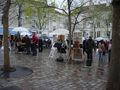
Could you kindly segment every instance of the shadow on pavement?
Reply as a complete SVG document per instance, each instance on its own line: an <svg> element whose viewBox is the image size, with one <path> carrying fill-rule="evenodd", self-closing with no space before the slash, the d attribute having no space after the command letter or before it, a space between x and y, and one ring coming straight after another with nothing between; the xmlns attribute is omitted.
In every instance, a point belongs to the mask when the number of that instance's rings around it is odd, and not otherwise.
<svg viewBox="0 0 120 90"><path fill-rule="evenodd" d="M13 66L13 68L17 69L13 72L6 72L1 70L0 73L0 77L5 78L18 78L27 76L33 73L34 72L30 69L26 67L20 66ZM0 68L2 67L1 65ZM11 90L11 89L10 88L10 90Z"/></svg>
<svg viewBox="0 0 120 90"><path fill-rule="evenodd" d="M17 86L11 86L9 87L0 88L0 90L23 90Z"/></svg>

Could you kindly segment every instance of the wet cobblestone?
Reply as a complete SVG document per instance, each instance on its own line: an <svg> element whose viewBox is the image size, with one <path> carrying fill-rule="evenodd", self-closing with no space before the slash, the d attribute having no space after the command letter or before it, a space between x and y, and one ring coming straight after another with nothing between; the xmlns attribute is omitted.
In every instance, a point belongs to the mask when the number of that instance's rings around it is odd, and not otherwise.
<svg viewBox="0 0 120 90"><path fill-rule="evenodd" d="M89 68L90 67L85 67L85 63L81 63L77 64L78 63L70 64L69 64L65 62L56 62L56 61L52 59L48 59L49 54L50 50L46 49L41 53L37 53L39 54L36 56L26 55L22 53L16 54L14 52L10 53L10 55L11 65L15 65L27 67L32 69L33 71L34 72L30 75L25 77L19 78L0 78L0 87L14 86L18 86L24 90L105 90L105 88L107 77L107 64L102 65L104 66L99 67L98 63L98 59L97 61L95 57L93 63L93 65ZM3 63L3 55L4 54L0 53L0 65L4 64Z"/></svg>

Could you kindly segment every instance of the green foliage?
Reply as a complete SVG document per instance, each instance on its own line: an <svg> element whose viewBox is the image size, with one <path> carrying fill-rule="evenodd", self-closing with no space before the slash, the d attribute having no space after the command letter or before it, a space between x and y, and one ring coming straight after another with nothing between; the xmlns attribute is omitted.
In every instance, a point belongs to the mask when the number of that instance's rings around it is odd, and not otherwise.
<svg viewBox="0 0 120 90"><path fill-rule="evenodd" d="M31 16L33 8L29 5L27 5L25 6L23 12L24 10L24 15L27 16Z"/></svg>
<svg viewBox="0 0 120 90"><path fill-rule="evenodd" d="M17 4L22 4L26 1L24 0L15 0L13 1Z"/></svg>
<svg viewBox="0 0 120 90"><path fill-rule="evenodd" d="M37 28L41 30L45 25L48 21L50 16L48 16L52 14L50 13L55 13L54 8L51 8L47 7L47 1L45 0L31 0L27 3L26 4L24 8L24 14L30 18L28 19L31 19L34 23L34 24Z"/></svg>
<svg viewBox="0 0 120 90"><path fill-rule="evenodd" d="M91 17L97 18L99 20L104 19L109 19L110 21L111 18L112 10L111 6L107 6L103 4L104 5L95 5L93 10L91 11L92 13L91 12ZM105 14L106 14L106 16L102 15ZM108 18L108 17L109 17L110 18Z"/></svg>
<svg viewBox="0 0 120 90"><path fill-rule="evenodd" d="M28 23L34 22L34 24L35 24L37 28L42 29L43 25L44 27L46 22L47 23L50 13L51 14L55 13L55 12L54 8L49 8L47 4L47 0L13 0L14 5L19 5L17 6L22 5L22 13L23 13L26 18L27 16L26 20L27 18Z"/></svg>

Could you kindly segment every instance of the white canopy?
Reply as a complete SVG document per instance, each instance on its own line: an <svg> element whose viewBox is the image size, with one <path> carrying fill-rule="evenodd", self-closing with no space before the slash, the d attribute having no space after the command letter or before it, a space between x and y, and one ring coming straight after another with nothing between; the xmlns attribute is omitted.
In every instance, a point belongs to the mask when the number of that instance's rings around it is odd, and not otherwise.
<svg viewBox="0 0 120 90"><path fill-rule="evenodd" d="M56 29L56 30L48 34L51 36L52 35L65 35L69 34L69 31L65 29Z"/></svg>
<svg viewBox="0 0 120 90"><path fill-rule="evenodd" d="M30 31L26 28L22 27L16 27L11 31L21 32L19 33L24 32L28 32Z"/></svg>
<svg viewBox="0 0 120 90"><path fill-rule="evenodd" d="M110 39L103 37L98 37L94 39L98 41L103 40L107 40L108 41Z"/></svg>
<svg viewBox="0 0 120 90"><path fill-rule="evenodd" d="M26 35L30 36L32 34L29 32L21 32L20 35L25 36Z"/></svg>

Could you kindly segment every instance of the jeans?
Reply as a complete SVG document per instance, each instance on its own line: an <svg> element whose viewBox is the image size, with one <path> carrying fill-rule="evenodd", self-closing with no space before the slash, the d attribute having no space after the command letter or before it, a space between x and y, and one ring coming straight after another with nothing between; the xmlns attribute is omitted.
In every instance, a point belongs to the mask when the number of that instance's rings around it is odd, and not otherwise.
<svg viewBox="0 0 120 90"><path fill-rule="evenodd" d="M43 50L43 46L41 45L40 44L38 48L39 52L42 52Z"/></svg>
<svg viewBox="0 0 120 90"><path fill-rule="evenodd" d="M32 55L36 56L37 54L37 49L36 44L33 44L31 45Z"/></svg>
<svg viewBox="0 0 120 90"><path fill-rule="evenodd" d="M93 60L92 52L93 54L92 50L88 51L87 52L87 59L86 66L91 66L92 64L92 58Z"/></svg>
<svg viewBox="0 0 120 90"><path fill-rule="evenodd" d="M100 63L103 59L103 53L101 52L97 53L99 54L99 61Z"/></svg>
<svg viewBox="0 0 120 90"><path fill-rule="evenodd" d="M92 60L93 58L92 54L93 52L92 51L88 51L87 54L87 58L88 60Z"/></svg>
<svg viewBox="0 0 120 90"><path fill-rule="evenodd" d="M28 44L26 47L26 53L29 54L30 54L30 46Z"/></svg>

